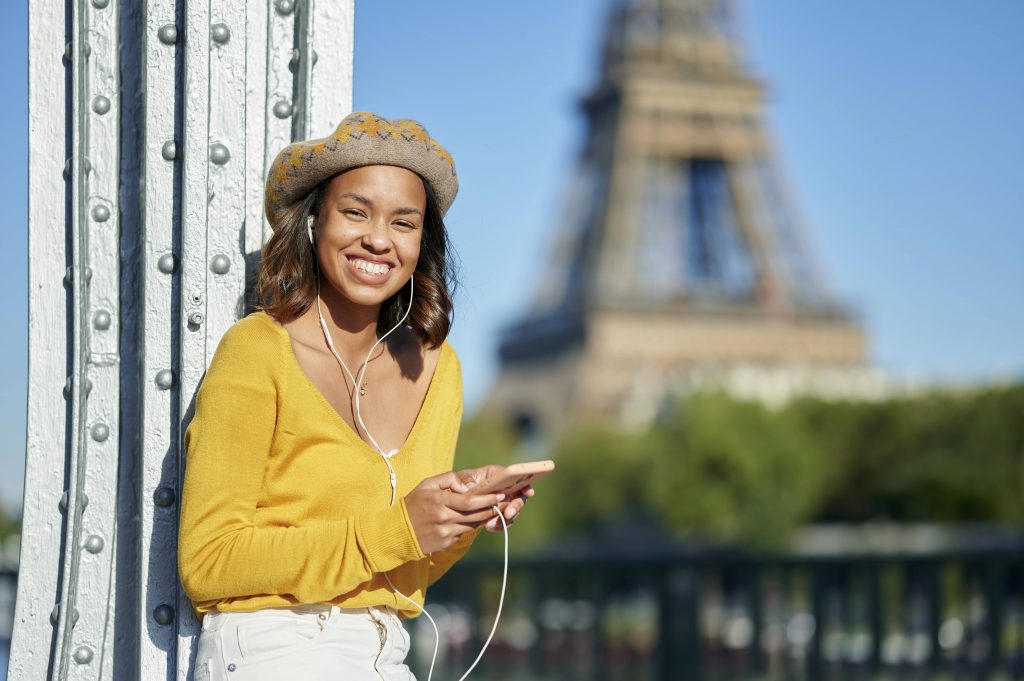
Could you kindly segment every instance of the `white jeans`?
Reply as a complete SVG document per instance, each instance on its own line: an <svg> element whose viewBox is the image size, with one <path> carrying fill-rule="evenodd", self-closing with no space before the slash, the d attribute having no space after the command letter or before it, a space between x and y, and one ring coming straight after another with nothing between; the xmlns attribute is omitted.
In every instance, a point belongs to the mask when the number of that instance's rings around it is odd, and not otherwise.
<svg viewBox="0 0 1024 681"><path fill-rule="evenodd" d="M205 614L198 642L194 676L195 681L321 681L343 679L381 681L416 681L404 661L409 648L409 637L394 610L384 607L345 609L325 604L312 604L244 612L210 612Z"/></svg>

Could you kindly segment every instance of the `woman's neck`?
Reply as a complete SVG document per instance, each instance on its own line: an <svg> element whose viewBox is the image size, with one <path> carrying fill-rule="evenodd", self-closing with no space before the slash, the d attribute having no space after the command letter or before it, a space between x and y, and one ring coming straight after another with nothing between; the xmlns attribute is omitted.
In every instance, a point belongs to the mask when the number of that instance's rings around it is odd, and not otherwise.
<svg viewBox="0 0 1024 681"><path fill-rule="evenodd" d="M350 357L353 362L362 363L378 339L377 327L381 306L364 306L355 304L341 296L333 295L324 289L320 292L320 309L336 349L348 363Z"/></svg>

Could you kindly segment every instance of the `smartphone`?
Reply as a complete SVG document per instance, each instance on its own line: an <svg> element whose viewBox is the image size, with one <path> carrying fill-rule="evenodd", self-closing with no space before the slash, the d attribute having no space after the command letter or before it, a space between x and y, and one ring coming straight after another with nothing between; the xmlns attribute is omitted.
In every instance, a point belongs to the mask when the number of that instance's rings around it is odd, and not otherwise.
<svg viewBox="0 0 1024 681"><path fill-rule="evenodd" d="M514 494L529 485L535 480L553 471L555 467L554 461L549 460L525 462L508 465L502 473L486 480L470 490L471 494L492 494L503 493L507 496Z"/></svg>

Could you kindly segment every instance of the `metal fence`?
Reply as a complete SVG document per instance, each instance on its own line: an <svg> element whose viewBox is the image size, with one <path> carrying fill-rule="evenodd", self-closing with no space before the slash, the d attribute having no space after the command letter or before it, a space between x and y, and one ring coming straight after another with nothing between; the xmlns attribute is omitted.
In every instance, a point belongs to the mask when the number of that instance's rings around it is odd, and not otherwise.
<svg viewBox="0 0 1024 681"><path fill-rule="evenodd" d="M486 679L630 679L791 679L978 678L1024 679L1024 552L1019 547L964 552L846 557L753 556L736 553L665 554L640 557L599 555L513 561L501 625L481 668ZM466 559L431 590L428 606L442 625L443 679L468 667L490 628L500 589L501 563ZM415 622L415 660L424 675L434 634L421 618Z"/></svg>

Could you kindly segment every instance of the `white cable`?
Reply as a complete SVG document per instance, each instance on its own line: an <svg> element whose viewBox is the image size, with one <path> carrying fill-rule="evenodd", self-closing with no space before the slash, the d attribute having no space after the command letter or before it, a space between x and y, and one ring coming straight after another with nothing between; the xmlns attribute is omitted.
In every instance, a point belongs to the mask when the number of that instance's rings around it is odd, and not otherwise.
<svg viewBox="0 0 1024 681"><path fill-rule="evenodd" d="M389 459L399 452L396 448L385 453L367 428L361 416L360 405L360 384L365 374L369 359L377 346L389 335L404 323L410 312L414 293L414 276L410 274L410 301L404 314L397 324L375 342L366 357L357 377L353 376L336 349L329 329L323 315L320 300L320 282L319 269L317 264L317 293L316 297L317 309L321 327L324 333L328 348L353 383L355 395L355 409L357 420L374 447L382 457L389 471L389 477L391 488L391 506L395 503L397 491L397 481L395 472L390 463ZM316 256L313 262L317 262Z"/></svg>
<svg viewBox="0 0 1024 681"><path fill-rule="evenodd" d="M504 557L501 593L495 618L489 635L475 660L458 681L464 681L479 663L490 644L496 631L501 614L507 585L509 551L508 526L503 515L497 506L493 506L503 526L504 544ZM385 578L396 594L415 606L419 611L427 617L435 631L435 637L434 650L428 674L427 681L431 681L437 657L439 641L439 631L436 623L424 607L401 592L391 581L389 575L385 574Z"/></svg>
<svg viewBox="0 0 1024 681"><path fill-rule="evenodd" d="M392 493L390 505L394 505L396 500L397 484L396 474L389 459L399 452L396 448L385 453L369 431L362 419L360 411L360 383L364 376L370 357L377 346L403 323L410 313L414 291L414 277L410 275L410 301L405 313L398 323L374 343L367 355L356 379L342 359L336 349L329 329L322 313L320 298L320 277L318 261L314 254L317 272L316 295L317 308L320 324L330 351L353 383L355 395L355 411L358 422L387 466ZM501 615L507 584L509 549L508 526L502 513L497 506L493 506L503 526L504 544L504 558L501 595L492 628L476 659L459 680L464 681L478 664L493 639ZM383 573L386 580L396 594L415 606L421 613L425 615L435 631L434 650L428 674L427 681L431 681L438 653L440 635L436 623L429 613L418 603L397 589L387 573ZM310 242L314 241L310 230Z"/></svg>

